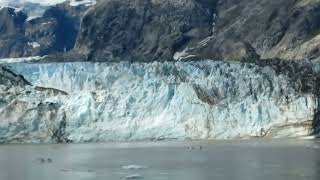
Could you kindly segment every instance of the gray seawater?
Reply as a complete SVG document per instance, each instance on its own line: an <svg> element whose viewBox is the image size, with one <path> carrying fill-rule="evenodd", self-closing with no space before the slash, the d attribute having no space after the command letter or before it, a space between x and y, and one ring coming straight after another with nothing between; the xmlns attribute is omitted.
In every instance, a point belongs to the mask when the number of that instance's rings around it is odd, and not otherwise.
<svg viewBox="0 0 320 180"><path fill-rule="evenodd" d="M252 140L250 141L207 141L185 142L153 142L93 144L45 145L4 145L0 146L0 180L108 180L131 179L162 180L277 180L320 180L320 143L316 140L288 140L266 141ZM197 148L202 145L202 150ZM193 150L189 147L197 147Z"/></svg>

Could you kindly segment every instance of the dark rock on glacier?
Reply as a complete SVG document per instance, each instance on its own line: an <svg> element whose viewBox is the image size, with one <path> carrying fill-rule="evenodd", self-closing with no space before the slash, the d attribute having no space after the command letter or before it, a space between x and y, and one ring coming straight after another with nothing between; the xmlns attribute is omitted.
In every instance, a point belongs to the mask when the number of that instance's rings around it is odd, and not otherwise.
<svg viewBox="0 0 320 180"><path fill-rule="evenodd" d="M316 136L317 134L319 138L320 136L320 109L318 106L317 112L314 117L313 128L314 132L313 132Z"/></svg>
<svg viewBox="0 0 320 180"><path fill-rule="evenodd" d="M23 76L19 75L18 75L14 73L10 70L7 68L0 66L0 85L5 85L6 87L23 86L27 85L31 85Z"/></svg>
<svg viewBox="0 0 320 180"><path fill-rule="evenodd" d="M67 135L65 131L66 125L66 121L65 112L60 110L61 106L57 103L44 101L43 97L48 96L54 97L60 95L67 95L61 91L57 92L59 91L51 88L47 88L35 87L21 75L18 75L6 67L0 66L0 109L2 120L16 120L17 124L7 123L4 127L0 128L0 143L10 143L31 142L35 142L33 138L34 134L39 134L40 137L35 141L40 142L54 142L63 143L70 142L66 137ZM17 132L15 135L7 136L2 133L4 129L10 129ZM12 119L11 116L15 116L18 112L22 112L24 115ZM28 98L28 96L32 96L35 98ZM34 130L36 132L29 133ZM47 124L44 126L41 124Z"/></svg>
<svg viewBox="0 0 320 180"><path fill-rule="evenodd" d="M320 73L319 64L314 62L308 61L286 61L279 59L266 59L264 60L259 60L255 62L256 65L264 67L270 67L274 69L277 73L277 74L286 76L288 78L292 81L297 83L296 87L295 87L298 92L303 93L312 93L316 95L316 96L320 96Z"/></svg>

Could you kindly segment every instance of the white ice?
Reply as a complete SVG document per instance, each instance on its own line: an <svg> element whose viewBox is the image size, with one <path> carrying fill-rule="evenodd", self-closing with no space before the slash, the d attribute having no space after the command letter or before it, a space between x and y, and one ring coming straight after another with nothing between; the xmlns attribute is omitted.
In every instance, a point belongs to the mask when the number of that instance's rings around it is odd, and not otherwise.
<svg viewBox="0 0 320 180"><path fill-rule="evenodd" d="M12 89L8 91L6 88L0 89L7 99L0 107L0 137L20 139L28 139L32 142L43 140L50 141L50 127L56 127L56 123L66 119L66 137L74 142L101 141L120 141L162 139L229 139L259 137L303 137L311 134L311 127L318 101L313 94L295 92L296 82L290 80L285 76L279 75L271 68L251 65L233 64L206 60L197 62L132 63L60 63L38 64L18 63L9 65L13 71L24 76L30 82L36 86L58 89L68 94L58 94L41 92L31 87L27 90ZM19 131L22 127L26 128L22 135ZM56 109L49 111L51 103ZM43 104L48 104L49 108L43 108ZM15 97L11 94L20 94Z"/></svg>

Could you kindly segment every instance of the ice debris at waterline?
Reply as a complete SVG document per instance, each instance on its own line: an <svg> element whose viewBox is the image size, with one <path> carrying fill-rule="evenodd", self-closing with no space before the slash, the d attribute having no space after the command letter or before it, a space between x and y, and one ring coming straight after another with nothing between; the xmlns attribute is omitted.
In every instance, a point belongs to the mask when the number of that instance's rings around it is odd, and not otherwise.
<svg viewBox="0 0 320 180"><path fill-rule="evenodd" d="M316 95L309 93L301 93L296 82L281 74L277 74L273 68L244 64L232 64L207 60L198 62L190 62L116 63L112 64L79 62L75 63L58 63L40 64L18 63L8 64L9 69L33 85L8 83L12 78L6 81L0 79L0 120L0 138L3 143L22 142L90 142L173 139L223 139L257 137L299 137L312 134L312 126L318 103Z"/></svg>

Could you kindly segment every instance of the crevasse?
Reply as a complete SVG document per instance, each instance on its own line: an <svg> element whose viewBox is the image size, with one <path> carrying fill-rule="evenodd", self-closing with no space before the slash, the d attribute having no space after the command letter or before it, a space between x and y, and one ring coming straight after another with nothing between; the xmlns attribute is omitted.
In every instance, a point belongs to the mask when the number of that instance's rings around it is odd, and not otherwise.
<svg viewBox="0 0 320 180"><path fill-rule="evenodd" d="M14 72L21 75L33 85L19 88L5 88L1 86L0 93L4 94L0 104L0 137L3 142L90 142L173 139L228 139L258 137L297 137L310 135L318 99L312 94L295 92L295 82L282 75L278 75L271 67L259 67L254 65L237 63L233 64L208 60L196 62L112 63L62 63L34 64L24 63L8 64L9 68Z"/></svg>

